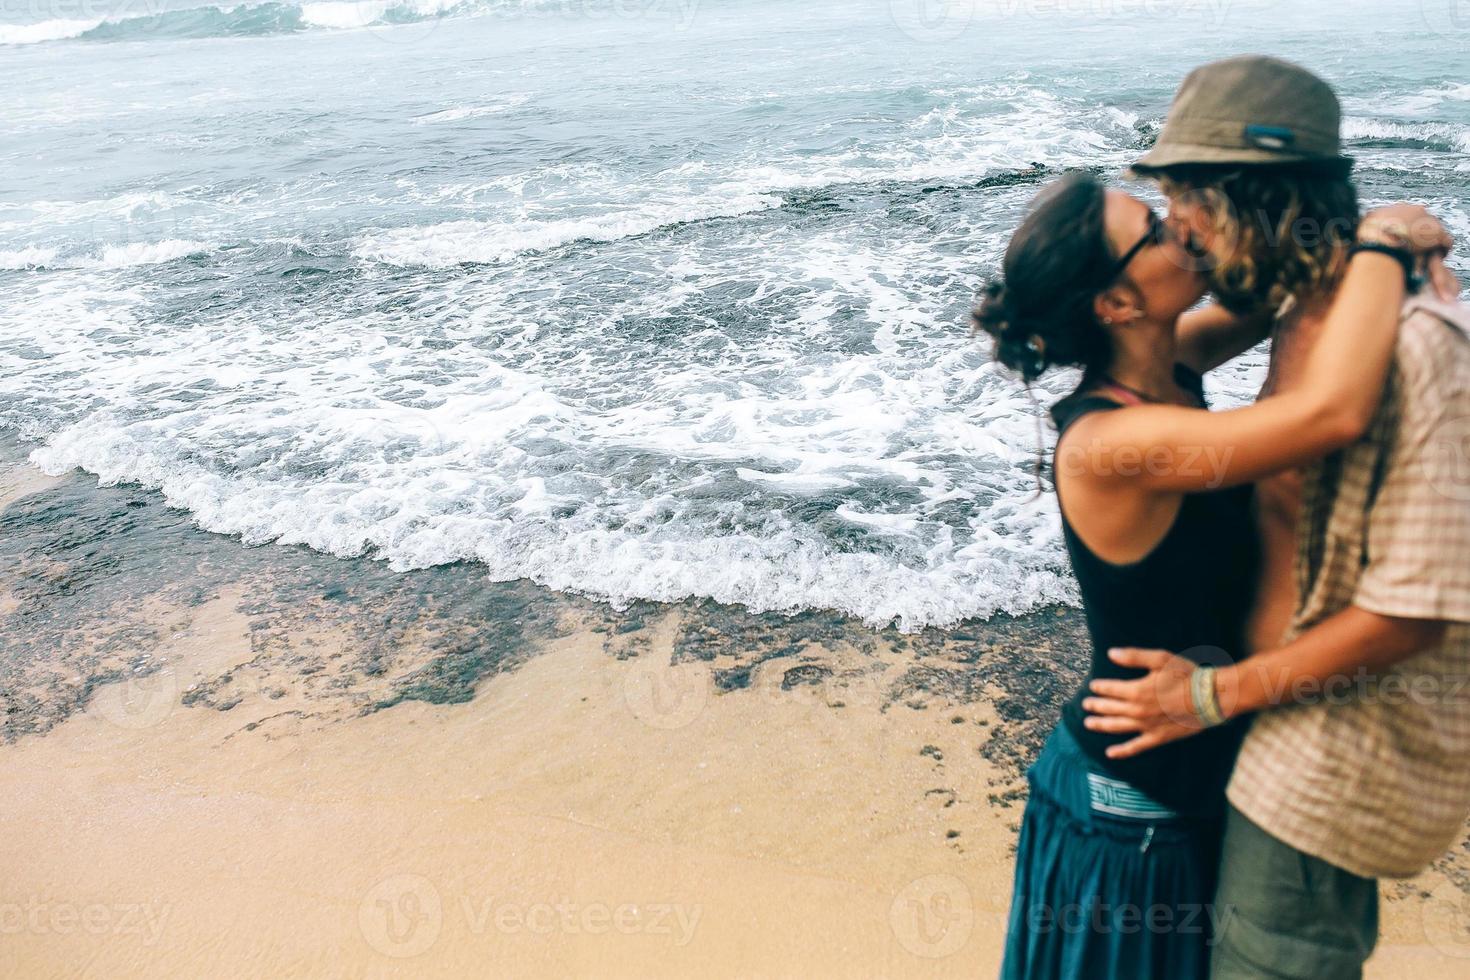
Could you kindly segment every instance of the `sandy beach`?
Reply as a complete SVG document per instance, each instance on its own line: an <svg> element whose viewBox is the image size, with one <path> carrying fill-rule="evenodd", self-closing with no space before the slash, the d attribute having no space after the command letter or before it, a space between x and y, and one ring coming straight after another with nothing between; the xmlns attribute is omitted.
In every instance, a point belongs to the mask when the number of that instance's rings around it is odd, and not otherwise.
<svg viewBox="0 0 1470 980"><path fill-rule="evenodd" d="M0 735L0 979L178 977L993 978L1001 960L1027 771L1083 677L1090 647L1057 500L1050 409L1077 385L1071 369L1025 379L1001 363L971 312L1007 278L1007 327L1040 361L1101 352L1099 336L1046 337L1102 255L1090 218L1056 239L1091 253L1074 264L1050 248L1036 303L1024 302L1009 245L1045 184L1078 169L1167 213L1163 186L1131 172L1163 135L1180 82L1206 61L1275 53L1323 76L1338 94L1342 119L1306 128L1265 117L1219 131L1264 160L1339 136L1363 207L1415 200L1441 218L1458 243L1447 261L1470 282L1470 1L1104 0L1064 3L970 0L156 0L145 4L0 4ZM1369 980L1470 980L1470 836L1418 880L1384 883L1383 929ZM1115 285L1153 281L1159 251L1198 272L1206 242L1139 227ZM1212 409L1254 402L1271 368L1264 344L1208 372ZM1182 583L1197 597L1234 592L1241 570ZM1229 569L1214 546L1190 554L1189 571ZM1123 243L1114 207L1102 209L1109 247Z"/></svg>
<svg viewBox="0 0 1470 980"><path fill-rule="evenodd" d="M519 583L490 583L471 565L396 574L375 561L330 559L299 548L253 547L196 529L149 491L101 487L81 473L50 479L27 465L12 442L1 482L4 743L0 748L0 947L6 976L492 975L497 976L989 976L998 967L1014 839L1024 797L1023 771L1076 675L1081 620L1071 609L911 635L866 629L834 614L752 615L707 603L615 609ZM1387 886L1383 943L1372 977L1470 977L1463 851L1418 881Z"/></svg>

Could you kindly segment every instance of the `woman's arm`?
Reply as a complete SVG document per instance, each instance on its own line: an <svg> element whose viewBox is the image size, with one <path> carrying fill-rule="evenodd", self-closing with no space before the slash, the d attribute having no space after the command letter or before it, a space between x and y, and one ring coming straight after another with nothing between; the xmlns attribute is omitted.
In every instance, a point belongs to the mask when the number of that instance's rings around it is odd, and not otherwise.
<svg viewBox="0 0 1470 980"><path fill-rule="evenodd" d="M1169 405L1142 405L1115 412L1095 413L1078 421L1058 448L1057 470L1088 479L1127 478L1130 487L1162 492L1192 492L1246 483L1320 457L1357 440L1366 429L1377 406L1390 362L1405 288L1403 268L1390 256L1369 252L1355 255L1327 313L1321 333L1309 354L1298 385L1235 411L1210 412ZM1424 255L1447 247L1448 233L1418 205L1398 205L1375 213L1360 226L1360 240L1378 240L1384 224L1415 224L1417 247ZM1432 237L1423 230L1430 225L1438 231Z"/></svg>
<svg viewBox="0 0 1470 980"><path fill-rule="evenodd" d="M1218 303L1212 303L1202 308L1188 312L1180 318L1176 334L1176 358L1198 373L1203 374L1231 360L1267 339L1274 321L1274 312L1266 311L1244 316L1232 313Z"/></svg>

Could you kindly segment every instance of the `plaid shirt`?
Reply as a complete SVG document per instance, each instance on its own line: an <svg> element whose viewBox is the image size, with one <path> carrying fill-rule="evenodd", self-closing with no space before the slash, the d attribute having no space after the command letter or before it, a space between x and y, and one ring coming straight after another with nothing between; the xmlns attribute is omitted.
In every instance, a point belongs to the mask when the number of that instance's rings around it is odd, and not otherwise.
<svg viewBox="0 0 1470 980"><path fill-rule="evenodd" d="M1365 438L1309 468L1305 478L1296 558L1297 602L1288 641L1351 605L1382 615L1449 622L1443 641L1379 674L1348 678L1343 688L1325 687L1317 699L1264 711L1256 718L1245 741L1227 794L1232 804L1257 825L1297 849L1364 877L1410 877L1422 871L1453 843L1470 813L1470 310L1415 297L1406 306L1387 388Z"/></svg>

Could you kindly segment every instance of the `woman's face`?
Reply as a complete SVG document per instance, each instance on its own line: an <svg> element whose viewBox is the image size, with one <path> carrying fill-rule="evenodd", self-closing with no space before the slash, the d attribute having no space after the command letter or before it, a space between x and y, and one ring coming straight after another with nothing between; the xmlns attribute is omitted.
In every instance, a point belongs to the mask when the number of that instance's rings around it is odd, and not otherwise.
<svg viewBox="0 0 1470 980"><path fill-rule="evenodd" d="M1104 214L1105 232L1115 254L1121 258L1151 232L1155 235L1135 253L1120 275L1120 284L1134 288L1137 303L1151 318L1164 322L1171 322L1199 301L1207 290L1206 278L1198 269L1200 264L1146 203L1124 192L1110 189L1106 194Z"/></svg>

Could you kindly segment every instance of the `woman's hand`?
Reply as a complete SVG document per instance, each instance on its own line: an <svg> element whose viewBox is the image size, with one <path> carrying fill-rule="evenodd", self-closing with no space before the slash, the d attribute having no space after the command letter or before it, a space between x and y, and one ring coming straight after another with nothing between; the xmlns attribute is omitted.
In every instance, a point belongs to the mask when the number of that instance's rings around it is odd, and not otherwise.
<svg viewBox="0 0 1470 980"><path fill-rule="evenodd" d="M1195 712L1189 681L1197 664L1168 651L1116 647L1108 652L1110 659L1119 665L1149 670L1147 676L1131 681L1098 679L1091 682L1090 689L1094 696L1084 699L1081 706L1089 713L1083 723L1089 730L1107 733L1138 733L1136 737L1107 749L1107 757L1115 759L1129 758L1156 747L1198 733L1204 726Z"/></svg>

